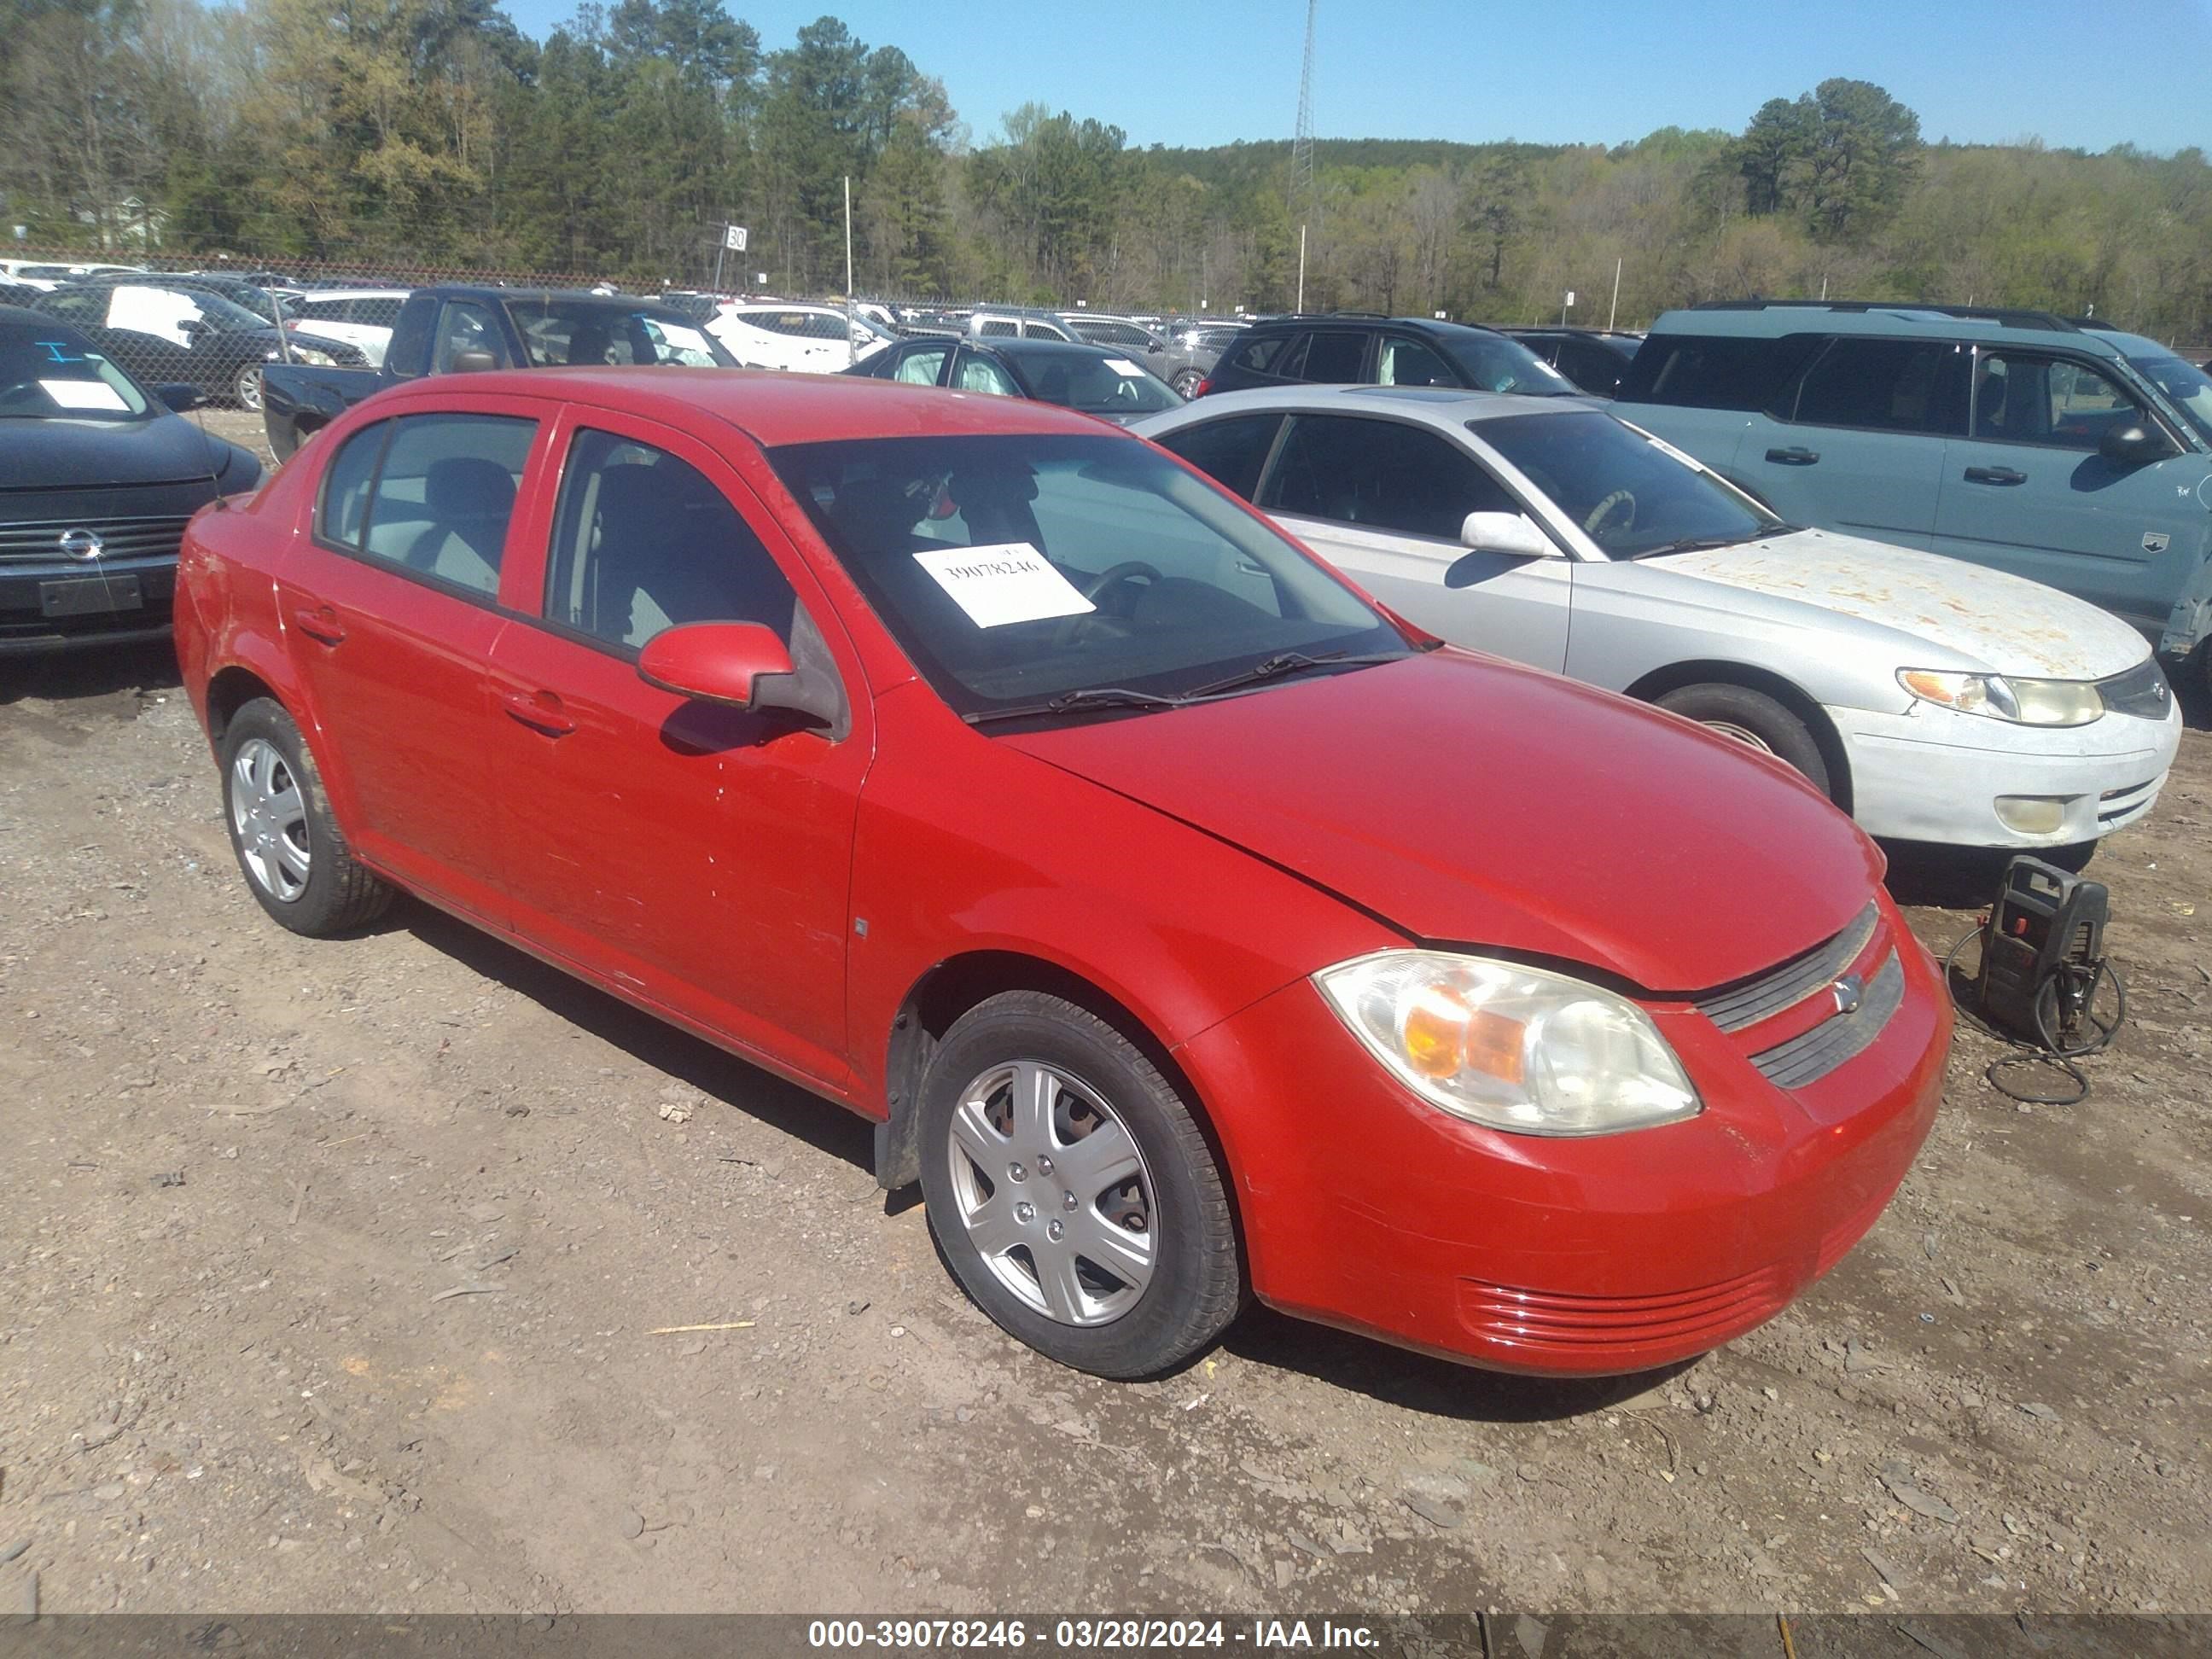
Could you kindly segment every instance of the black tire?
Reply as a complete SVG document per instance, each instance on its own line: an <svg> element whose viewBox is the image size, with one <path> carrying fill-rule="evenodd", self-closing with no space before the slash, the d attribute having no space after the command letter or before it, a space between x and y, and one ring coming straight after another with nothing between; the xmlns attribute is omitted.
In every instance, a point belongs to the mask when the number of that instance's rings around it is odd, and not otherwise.
<svg viewBox="0 0 2212 1659"><path fill-rule="evenodd" d="M921 1088L918 1137L923 1190L931 1230L948 1265L973 1300L1010 1334L1063 1364L1105 1377L1135 1380L1174 1370L1211 1344L1235 1318L1244 1297L1241 1255L1222 1170L1188 1107L1144 1053L1109 1024L1073 1003L1041 993L1009 991L981 1003L954 1023L936 1048ZM1001 1282L969 1236L953 1174L954 1116L969 1086L999 1066L1033 1060L1083 1082L1106 1103L1135 1143L1142 1162L1148 1226L1157 1252L1149 1279L1127 1310L1103 1324L1073 1325L1032 1307ZM1053 1211L1049 1178L1023 1186L1040 1200L1040 1226Z"/></svg>
<svg viewBox="0 0 2212 1659"><path fill-rule="evenodd" d="M1749 688L1725 683L1705 683L1680 688L1656 699L1657 706L1763 749L1796 769L1832 799L1836 793L1827 763L1816 738L1803 720L1772 696Z"/></svg>
<svg viewBox="0 0 2212 1659"><path fill-rule="evenodd" d="M353 859L332 811L314 759L290 715L273 699L258 698L244 704L228 721L222 742L223 817L246 884L263 909L286 928L308 937L326 937L352 932L378 917L392 902L392 889ZM301 799L308 859L305 884L295 897L279 896L256 871L240 820L240 758L255 743L272 748Z"/></svg>

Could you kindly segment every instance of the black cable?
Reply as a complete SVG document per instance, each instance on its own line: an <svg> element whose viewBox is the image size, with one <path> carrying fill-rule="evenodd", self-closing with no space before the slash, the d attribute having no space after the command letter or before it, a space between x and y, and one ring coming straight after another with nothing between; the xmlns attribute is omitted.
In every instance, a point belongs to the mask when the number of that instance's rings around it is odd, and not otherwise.
<svg viewBox="0 0 2212 1659"><path fill-rule="evenodd" d="M2089 1079L2075 1060L2099 1053L2110 1044L2126 1018L2125 981L2106 957L2090 963L2064 963L2039 987L2033 1011L2039 1044L1993 1026L1962 994L1954 969L1954 960L1970 939L1986 939L1990 923L1985 920L1948 947L1942 959L1945 984L1958 1012L1977 1029L2014 1051L1993 1060L1984 1069L1984 1078L2000 1094L2021 1103L2061 1105L2079 1103L2089 1094ZM2075 1085L2071 1094L2027 1093L2007 1084L1999 1074L2004 1070L2038 1066L2061 1072ZM2091 1034L2069 1042L2052 1030L2054 1023L2064 1024L2059 1004L2062 995L2070 994L2070 1006ZM2115 1008L2109 1024L2098 1018L2093 1006L2100 985L2108 982L2113 988Z"/></svg>

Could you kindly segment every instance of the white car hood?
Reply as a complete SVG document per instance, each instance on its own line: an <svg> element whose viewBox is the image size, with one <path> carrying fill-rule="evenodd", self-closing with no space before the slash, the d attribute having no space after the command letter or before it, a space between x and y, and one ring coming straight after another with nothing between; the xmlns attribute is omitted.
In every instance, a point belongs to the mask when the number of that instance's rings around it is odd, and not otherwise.
<svg viewBox="0 0 2212 1659"><path fill-rule="evenodd" d="M1998 673L2072 680L2099 680L2134 668L2150 651L2137 630L2091 605L2033 581L1952 558L1824 531L1807 530L1765 540L1654 559L1663 568L1777 598L1808 603L1948 647Z"/></svg>

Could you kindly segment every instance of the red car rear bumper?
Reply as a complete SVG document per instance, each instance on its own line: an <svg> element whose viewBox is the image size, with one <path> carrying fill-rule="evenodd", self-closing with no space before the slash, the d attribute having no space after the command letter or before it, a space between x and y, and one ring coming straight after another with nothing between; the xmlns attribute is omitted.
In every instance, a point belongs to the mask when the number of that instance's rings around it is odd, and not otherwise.
<svg viewBox="0 0 2212 1659"><path fill-rule="evenodd" d="M1234 1113L1216 1115L1236 1180L1256 1294L1280 1310L1497 1370L1536 1374L1614 1374L1662 1365L1700 1354L1765 1322L1839 1259L1872 1225L1903 1178L1929 1128L1942 1091L1952 1018L1935 965L1884 902L1884 916L1905 976L1904 997L1871 1044L1826 1076L1795 1091L1776 1087L1750 1063L1769 1028L1729 1036L1687 1006L1650 1008L1705 1100L1700 1116L1658 1128L1577 1140L1505 1134L1459 1121L1419 1101L1390 1079L1305 981L1287 988L1188 1042L1178 1054L1205 1099L1241 1103Z"/></svg>

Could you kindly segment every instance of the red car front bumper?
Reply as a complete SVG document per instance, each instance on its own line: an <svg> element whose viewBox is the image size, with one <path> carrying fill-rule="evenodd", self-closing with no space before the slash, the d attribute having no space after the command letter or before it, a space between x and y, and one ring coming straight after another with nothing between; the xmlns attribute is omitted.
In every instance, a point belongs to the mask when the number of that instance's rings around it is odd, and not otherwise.
<svg viewBox="0 0 2212 1659"><path fill-rule="evenodd" d="M1902 999L1869 1045L1815 1082L1787 1091L1767 1080L1750 1057L1835 1010L1800 1007L1730 1036L1687 1004L1648 1006L1705 1103L1698 1117L1656 1128L1575 1140L1504 1133L1460 1121L1417 1099L1387 1074L1306 981L1289 987L1198 1036L1177 1052L1203 1098L1238 1103L1214 1115L1235 1175L1255 1293L1280 1310L1503 1371L1604 1375L1662 1366L1711 1350L1770 1319L1864 1236L1898 1187L1929 1129L1942 1085L1952 1018L1937 969L1884 899L1872 963L1893 949L1905 975Z"/></svg>

